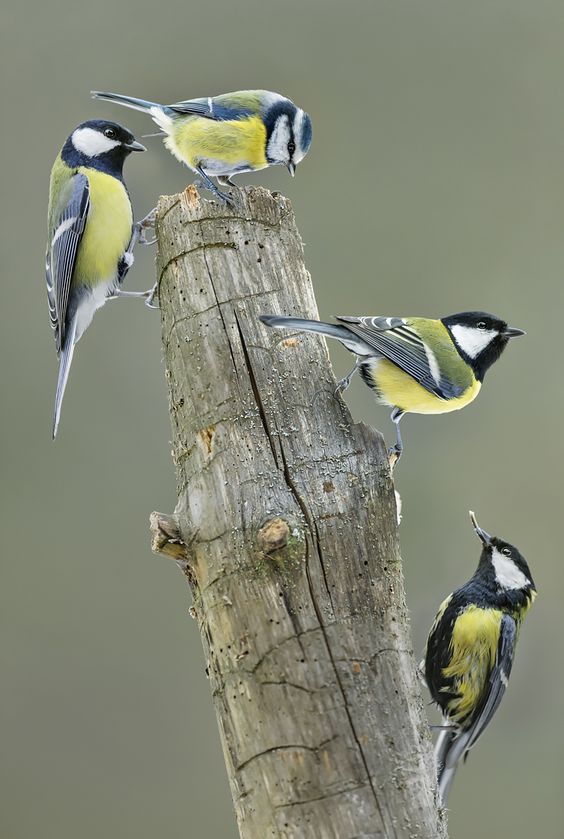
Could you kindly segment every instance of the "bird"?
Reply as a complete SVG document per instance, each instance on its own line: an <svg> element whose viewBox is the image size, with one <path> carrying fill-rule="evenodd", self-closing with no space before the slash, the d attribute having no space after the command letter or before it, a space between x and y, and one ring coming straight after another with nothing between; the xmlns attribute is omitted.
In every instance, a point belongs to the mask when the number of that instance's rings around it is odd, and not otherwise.
<svg viewBox="0 0 564 839"><path fill-rule="evenodd" d="M52 434L54 440L59 426L61 407L75 346L91 322L94 314L107 300L117 296L151 298L152 292L124 292L120 287L133 261L133 249L137 241L142 241L144 228L151 224L150 216L134 225L130 198L123 180L123 164L129 153L147 150L127 129L116 123L102 120L89 120L78 125L68 137L54 163L50 178L46 264L46 280L50 318L54 333L59 366Z"/></svg>
<svg viewBox="0 0 564 839"><path fill-rule="evenodd" d="M510 339L525 334L524 330L509 326L500 317L481 311L468 311L441 318L364 316L360 317L338 316L336 324L301 318L266 314L258 316L269 327L309 331L336 339L356 356L354 368L338 383L336 392L343 393L347 388L355 372L359 370L364 381L375 393L378 401L393 408L391 418L396 428L396 444L390 451L390 462L395 465L404 451L399 424L405 413L439 414L461 409L474 400L480 391L486 371L500 356Z"/></svg>
<svg viewBox="0 0 564 839"><path fill-rule="evenodd" d="M522 622L536 596L536 587L526 560L515 546L486 532L478 525L474 512L470 511L471 522L482 544L482 550L478 566L472 578L443 601L432 625L420 669L433 699L442 711L443 719L435 749L440 800L445 807L460 758L465 758L490 722L504 695L512 667L517 639Z"/></svg>
<svg viewBox="0 0 564 839"><path fill-rule="evenodd" d="M231 179L235 174L259 170L272 165L284 165L293 177L297 166L308 152L312 137L311 117L289 99L277 93L264 90L245 90L225 94L182 101L167 105L110 92L90 91L93 98L117 103L126 107L148 113L165 135L164 144L173 155L199 176L204 186L222 201L233 203L229 195L220 191L210 177L216 177L222 186L236 186Z"/></svg>

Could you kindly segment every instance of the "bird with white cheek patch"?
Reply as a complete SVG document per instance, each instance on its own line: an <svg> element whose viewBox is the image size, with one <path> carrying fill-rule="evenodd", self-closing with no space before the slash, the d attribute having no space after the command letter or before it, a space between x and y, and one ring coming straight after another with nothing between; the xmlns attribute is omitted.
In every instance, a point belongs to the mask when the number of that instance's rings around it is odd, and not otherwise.
<svg viewBox="0 0 564 839"><path fill-rule="evenodd" d="M166 105L110 92L92 91L93 98L109 101L149 114L165 135L164 144L173 155L201 177L202 185L223 201L232 203L231 196L220 191L211 178L215 176L221 185L236 186L230 179L236 174L260 170L272 165L285 165L293 177L297 166L308 152L312 137L311 117L289 99L277 93L264 90L244 90L215 96L188 100Z"/></svg>
<svg viewBox="0 0 564 839"><path fill-rule="evenodd" d="M261 321L271 327L313 332L336 339L356 356L355 367L339 383L337 391L344 391L349 385L353 374L358 370L368 386L374 390L379 401L394 408L391 417L396 426L396 445L390 451L390 461L394 466L404 450L398 424L405 413L442 414L463 408L476 398L488 369L500 356L510 339L525 334L523 330L509 326L500 317L479 311L455 314L441 319L414 317L337 317L337 324L276 315L261 315Z"/></svg>
<svg viewBox="0 0 564 839"><path fill-rule="evenodd" d="M443 713L443 721L435 748L440 800L445 807L460 758L465 758L490 722L504 695L511 672L519 629L536 595L536 588L526 560L516 547L487 533L478 525L474 513L470 512L472 523L483 546L478 567L470 580L446 598L441 605L429 634L424 659L420 667L432 697Z"/></svg>
<svg viewBox="0 0 564 839"><path fill-rule="evenodd" d="M145 298L150 305L155 289L144 292L124 292L120 287L133 261L133 249L137 241L144 241L143 229L152 225L151 215L134 225L130 199L123 180L123 164L130 152L146 150L128 130L115 123L101 120L90 120L79 125L67 139L51 170L48 217L48 239L46 259L46 280L51 323L54 330L59 367L53 424L53 439L57 433L62 402L75 346L91 322L94 314L108 299L120 296Z"/></svg>

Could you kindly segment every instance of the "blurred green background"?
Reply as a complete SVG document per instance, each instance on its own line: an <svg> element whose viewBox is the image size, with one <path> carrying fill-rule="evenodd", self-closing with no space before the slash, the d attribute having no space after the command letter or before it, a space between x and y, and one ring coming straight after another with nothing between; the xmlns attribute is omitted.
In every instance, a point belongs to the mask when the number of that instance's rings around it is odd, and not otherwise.
<svg viewBox="0 0 564 839"><path fill-rule="evenodd" d="M157 315L136 302L116 301L102 310L77 350L56 444L49 437L57 366L42 281L48 172L60 145L79 121L100 116L119 120L140 135L154 130L147 117L88 99L91 87L168 101L257 86L282 91L311 112L315 143L293 182L282 168L240 179L285 191L294 202L322 314L442 315L470 308L489 309L528 331L491 371L480 399L466 411L440 418L408 417L402 426L407 451L396 478L403 499L402 550L417 653L441 598L472 573L480 551L466 514L473 507L484 527L516 543L529 559L540 595L525 625L508 694L494 723L459 774L451 800L450 831L453 838L562 836L564 774L563 567L561 530L564 399L561 368L564 267L564 5L546 0L508 0L371 2L211 0L74 3L54 0L44 4L13 3L3 11L1 40L3 216L1 229L4 282L1 339L2 426L1 449L3 540L0 649L2 722L0 833L6 839L91 839L101 836L231 839L236 833L197 628L188 616L189 592L173 563L157 559L149 551L148 516L151 510L173 511L176 496ZM184 189L188 175L153 138L148 154L127 161L126 176L138 217L154 206L157 195ZM358 380L347 394L352 411L393 437L387 409L378 407ZM153 251L140 250L126 287L142 290L153 283ZM351 364L346 353L333 346L336 373L341 376Z"/></svg>

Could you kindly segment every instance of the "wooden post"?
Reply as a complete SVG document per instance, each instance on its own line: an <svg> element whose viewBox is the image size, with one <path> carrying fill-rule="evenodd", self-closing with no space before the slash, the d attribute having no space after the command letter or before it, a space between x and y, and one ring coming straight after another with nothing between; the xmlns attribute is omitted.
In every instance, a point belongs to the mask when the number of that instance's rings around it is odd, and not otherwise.
<svg viewBox="0 0 564 839"><path fill-rule="evenodd" d="M243 839L352 839L378 837L436 839L447 835L437 806L430 741L412 655L398 541L394 492L382 437L370 427L354 423L343 401L334 396L335 384L324 340L314 335L292 335L268 329L257 320L260 312L318 316L291 205L287 199L258 187L237 193L235 209L202 199L192 186L183 195L160 199L157 222L159 282L165 364L169 390L173 455L179 487L175 516L153 515L154 548L177 560L189 581L202 640L239 829Z"/></svg>

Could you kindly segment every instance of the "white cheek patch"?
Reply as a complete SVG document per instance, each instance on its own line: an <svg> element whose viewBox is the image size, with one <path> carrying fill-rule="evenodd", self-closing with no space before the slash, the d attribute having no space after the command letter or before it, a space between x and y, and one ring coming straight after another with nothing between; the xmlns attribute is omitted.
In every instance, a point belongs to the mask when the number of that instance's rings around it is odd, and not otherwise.
<svg viewBox="0 0 564 839"><path fill-rule="evenodd" d="M99 131L87 127L76 129L72 135L72 143L76 150L90 157L94 157L107 152L121 144L116 140L112 140Z"/></svg>
<svg viewBox="0 0 564 839"><path fill-rule="evenodd" d="M451 327L451 331L457 343L463 352L471 358L475 358L497 337L498 333L494 330L484 330L459 324L457 324Z"/></svg>
<svg viewBox="0 0 564 839"><path fill-rule="evenodd" d="M285 113L277 118L273 131L267 145L267 157L272 160L278 163L287 163L289 160L288 149L288 145L290 138L290 129L288 117Z"/></svg>
<svg viewBox="0 0 564 839"><path fill-rule="evenodd" d="M303 125L305 114L301 109L298 109L293 124L293 129L296 145L296 149L293 158L293 162L297 164L302 160L305 154L301 146L301 140L303 129Z"/></svg>
<svg viewBox="0 0 564 839"><path fill-rule="evenodd" d="M518 568L510 557L506 556L494 548L492 554L492 562L495 572L497 582L501 588L508 589L522 589L528 585L529 581L525 574Z"/></svg>

